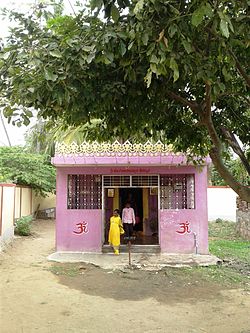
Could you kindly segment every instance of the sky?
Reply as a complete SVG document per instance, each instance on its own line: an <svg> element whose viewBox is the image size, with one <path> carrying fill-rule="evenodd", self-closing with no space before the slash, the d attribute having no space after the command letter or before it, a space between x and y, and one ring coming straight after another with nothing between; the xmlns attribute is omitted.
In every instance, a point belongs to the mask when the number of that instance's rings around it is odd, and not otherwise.
<svg viewBox="0 0 250 333"><path fill-rule="evenodd" d="M31 123L28 127L23 125L19 128L8 123L6 118L3 118L4 123L11 143L11 145L24 145L25 142L24 137L25 132L33 125L34 125L36 121L35 119L31 119ZM14 9L18 9L22 11L28 11L31 5L38 2L42 2L45 0L0 0L0 12L2 8ZM3 18L0 14L0 38L2 38L8 34L8 28L14 23L3 19ZM8 140L4 130L4 127L0 117L0 146L8 146ZM69 0L64 0L65 11L70 14L72 11ZM74 0L71 0L71 3L74 4Z"/></svg>

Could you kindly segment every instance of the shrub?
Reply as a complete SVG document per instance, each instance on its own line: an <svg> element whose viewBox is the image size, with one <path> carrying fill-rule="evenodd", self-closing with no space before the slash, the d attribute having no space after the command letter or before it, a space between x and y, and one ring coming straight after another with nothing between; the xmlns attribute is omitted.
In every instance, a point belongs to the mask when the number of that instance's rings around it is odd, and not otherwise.
<svg viewBox="0 0 250 333"><path fill-rule="evenodd" d="M218 218L214 221L217 223L222 223L224 221L220 218Z"/></svg>
<svg viewBox="0 0 250 333"><path fill-rule="evenodd" d="M31 228L32 217L31 215L29 216L25 216L21 217L16 220L15 233L21 236L27 236L31 234L31 232L30 228Z"/></svg>

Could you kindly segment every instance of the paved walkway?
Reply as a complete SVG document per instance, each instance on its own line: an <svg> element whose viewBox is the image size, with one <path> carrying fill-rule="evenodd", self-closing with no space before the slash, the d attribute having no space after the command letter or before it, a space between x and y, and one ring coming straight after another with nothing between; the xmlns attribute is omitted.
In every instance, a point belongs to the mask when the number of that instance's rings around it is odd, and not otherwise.
<svg viewBox="0 0 250 333"><path fill-rule="evenodd" d="M159 270L165 267L177 267L200 266L207 266L220 264L221 260L215 256L211 255L180 254L149 254L131 253L131 263L133 268L148 270ZM111 253L99 254L92 253L70 252L57 252L48 256L48 260L52 261L61 262L61 263L65 262L69 263L80 262L88 263L100 267L104 269L123 269L129 267L129 262L128 253L121 253L118 257Z"/></svg>

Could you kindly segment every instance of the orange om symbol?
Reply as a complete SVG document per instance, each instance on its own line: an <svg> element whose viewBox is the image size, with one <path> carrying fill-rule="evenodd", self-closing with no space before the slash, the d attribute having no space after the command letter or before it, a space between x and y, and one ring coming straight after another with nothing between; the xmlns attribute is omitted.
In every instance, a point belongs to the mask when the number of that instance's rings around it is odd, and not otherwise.
<svg viewBox="0 0 250 333"><path fill-rule="evenodd" d="M180 234L191 233L191 230L189 228L189 223L187 220L186 222L180 223L179 222L180 228L180 230L175 231Z"/></svg>
<svg viewBox="0 0 250 333"><path fill-rule="evenodd" d="M76 224L78 231L74 231L72 232L79 235L85 233L83 234L87 234L89 232L88 227L88 223L84 221Z"/></svg>

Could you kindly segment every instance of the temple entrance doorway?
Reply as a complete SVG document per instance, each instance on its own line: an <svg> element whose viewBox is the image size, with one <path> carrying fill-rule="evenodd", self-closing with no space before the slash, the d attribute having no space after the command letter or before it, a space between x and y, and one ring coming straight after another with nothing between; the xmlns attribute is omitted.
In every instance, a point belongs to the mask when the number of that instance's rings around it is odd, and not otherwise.
<svg viewBox="0 0 250 333"><path fill-rule="evenodd" d="M126 205L126 203L130 203L131 207L134 209L136 221L136 224L134 228L135 231L143 231L143 197L142 188L120 188L119 193L119 205L121 214L122 214L122 210Z"/></svg>
<svg viewBox="0 0 250 333"><path fill-rule="evenodd" d="M104 188L104 216L105 220L104 233L104 244L108 244L109 221L114 209L119 209L121 218L122 216L122 211L128 201L135 212L136 223L134 229L135 241L132 241L134 245L142 246L153 245L159 245L158 222L158 187L120 187L118 188ZM121 237L121 244L125 244L128 242Z"/></svg>

